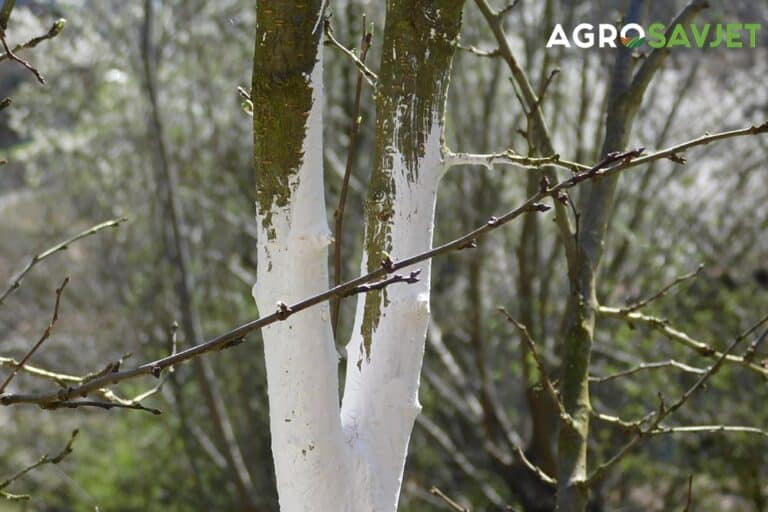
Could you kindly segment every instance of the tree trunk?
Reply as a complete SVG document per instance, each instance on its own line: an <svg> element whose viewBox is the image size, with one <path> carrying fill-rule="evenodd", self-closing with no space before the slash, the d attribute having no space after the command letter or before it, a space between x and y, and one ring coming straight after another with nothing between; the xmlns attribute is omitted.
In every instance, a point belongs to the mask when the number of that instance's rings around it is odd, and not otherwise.
<svg viewBox="0 0 768 512"><path fill-rule="evenodd" d="M263 329L269 395L272 444L281 509L285 511L394 511L397 507L408 443L419 405L417 395L429 310L429 263L423 265L420 283L397 286L359 298L353 334L348 346L348 365L343 405L339 407L337 365L327 303ZM259 0L252 91L254 127L254 153L257 177L258 279L253 292L262 315L276 310L279 301L286 303L323 291L328 285L327 252L331 240L324 203L322 159L322 111L321 0ZM396 260L431 247L437 184L443 172L442 138L443 118L451 61L460 25L463 0L445 1L438 8L431 2L389 1L377 95L376 155L366 208L366 239L362 270L376 269L385 258Z"/></svg>
<svg viewBox="0 0 768 512"><path fill-rule="evenodd" d="M460 27L463 0L441 2L396 0L388 2L377 101L375 167L371 177L366 205L365 252L361 266L362 273L377 269L387 257L395 260L430 249L432 242L437 185L443 172L442 140L444 111L454 46ZM345 431L356 448L370 454L370 472L379 480L374 499L383 511L396 508L407 448L414 421L420 410L418 391L429 313L430 265L428 261L421 265L421 280L416 284L392 287L359 297L352 336L347 348L347 375L342 412Z"/></svg>

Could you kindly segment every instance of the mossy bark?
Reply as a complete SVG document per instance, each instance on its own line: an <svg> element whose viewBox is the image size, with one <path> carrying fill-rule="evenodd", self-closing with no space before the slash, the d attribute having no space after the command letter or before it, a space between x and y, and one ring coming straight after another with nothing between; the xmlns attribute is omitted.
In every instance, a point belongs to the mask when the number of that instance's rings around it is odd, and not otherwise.
<svg viewBox="0 0 768 512"><path fill-rule="evenodd" d="M257 5L257 25L252 85L254 154L256 174L256 199L259 210L266 213L262 222L272 237L275 232L268 227L272 209L287 206L290 195L290 188L303 160L303 146L312 100L311 74L315 66L322 27L318 22L322 0L258 0Z"/></svg>
<svg viewBox="0 0 768 512"><path fill-rule="evenodd" d="M395 204L397 177L392 172L403 172L406 183L418 183L427 139L433 132L433 123L442 124L452 59L461 22L461 13L464 1L392 0L388 2L379 84L376 99L377 113L375 155L375 166L371 177L366 205L366 219L367 225L365 245L368 271L376 269L393 250L391 233ZM371 338L378 324L382 306L386 304L386 291L368 293L362 327L366 356L370 356ZM402 160L402 167L396 164Z"/></svg>

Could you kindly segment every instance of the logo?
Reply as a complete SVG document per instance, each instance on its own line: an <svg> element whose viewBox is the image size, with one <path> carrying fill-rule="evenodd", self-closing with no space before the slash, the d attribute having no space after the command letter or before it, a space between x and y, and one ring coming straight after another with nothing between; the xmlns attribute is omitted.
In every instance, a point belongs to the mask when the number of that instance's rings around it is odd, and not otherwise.
<svg viewBox="0 0 768 512"><path fill-rule="evenodd" d="M562 24L555 25L546 45L547 49L556 46L570 48L574 46L581 48L617 48L619 44L632 49L641 47L645 44L652 48L672 48L676 47L697 48L716 47L737 48L757 48L758 34L762 28L760 23L694 24L675 24L668 28L663 23L652 23L647 29L636 23L627 24L619 28L612 24L600 24L596 26L588 23L582 23L575 26L569 36Z"/></svg>
<svg viewBox="0 0 768 512"><path fill-rule="evenodd" d="M637 36L633 38L627 37L621 37L621 43L625 46L629 48L637 48L641 46L645 42L646 38Z"/></svg>

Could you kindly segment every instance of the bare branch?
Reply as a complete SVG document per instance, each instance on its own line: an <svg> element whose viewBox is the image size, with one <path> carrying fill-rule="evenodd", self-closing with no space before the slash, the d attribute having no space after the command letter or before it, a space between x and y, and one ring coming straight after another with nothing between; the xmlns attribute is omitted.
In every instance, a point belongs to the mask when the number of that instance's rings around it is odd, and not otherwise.
<svg viewBox="0 0 768 512"><path fill-rule="evenodd" d="M40 405L44 409L55 410L65 408L93 407L108 410L115 408L131 409L149 412L155 415L160 415L161 411L157 409L145 407L137 403L125 403L109 401L81 400L65 400L55 402L47 403Z"/></svg>
<svg viewBox="0 0 768 512"><path fill-rule="evenodd" d="M526 344L535 362L541 376L541 382L547 392L552 400L556 404L561 419L567 424L574 427L574 420L567 412L550 378L545 365L538 352L536 345L529 332L526 326L521 324L510 315L505 308L499 306L498 311L504 315L509 322L513 324L520 333L524 343Z"/></svg>
<svg viewBox="0 0 768 512"><path fill-rule="evenodd" d="M690 512L692 505L692 491L693 475L690 475L688 479L687 491L686 504L684 509L683 512Z"/></svg>
<svg viewBox="0 0 768 512"><path fill-rule="evenodd" d="M697 368L674 360L667 360L669 361L651 362L649 363L643 362L632 368L603 377L590 376L590 383L605 383L616 379L633 375L642 371L667 368L676 368L687 373L698 374L706 373L706 369Z"/></svg>
<svg viewBox="0 0 768 512"><path fill-rule="evenodd" d="M668 320L636 312L626 313L620 308L614 308L599 306L598 313L604 317L622 319L633 325L638 324L643 324L661 333L670 340L681 344L694 350L701 356L716 360L723 356L722 352L717 351L712 345L693 338L684 332L673 328ZM727 363L740 365L759 374L764 378L768 378L768 370L744 357L726 353L724 361Z"/></svg>
<svg viewBox="0 0 768 512"><path fill-rule="evenodd" d="M0 35L0 43L1 41L5 52L5 57L13 61L17 62L34 74L40 84L45 85L45 80L41 73L33 66L27 61L15 55L15 54L8 45L5 37L4 33Z"/></svg>
<svg viewBox="0 0 768 512"><path fill-rule="evenodd" d="M632 305L622 308L623 312L628 313L639 310L658 299L664 296L672 289L682 283L690 279L697 277L705 266L701 263L696 270L687 274L681 276L677 278L672 282L663 287L663 288L649 298L642 300Z"/></svg>
<svg viewBox="0 0 768 512"><path fill-rule="evenodd" d="M31 39L25 43L16 45L13 49L14 53L24 49L33 48L42 42L54 38L60 34L66 23L65 19L61 18L53 22L51 28L44 34ZM0 62L1 62L12 57L6 52L5 54L0 55Z"/></svg>
<svg viewBox="0 0 768 512"><path fill-rule="evenodd" d="M359 71L356 83L352 125L350 129L349 142L346 164L339 197L339 202L334 214L335 223L334 230L334 285L342 283L342 260L343 232L344 217L350 180L354 163L357 146L357 138L360 125L362 121L361 114L361 103L363 79L363 73ZM362 20L363 30L359 59L364 65L372 41L373 35L371 31L367 30L365 15ZM331 303L332 315L332 329L335 337L337 333L340 311L340 298L336 297Z"/></svg>
<svg viewBox="0 0 768 512"><path fill-rule="evenodd" d="M399 283L405 283L412 284L418 282L421 271L422 270L418 269L413 271L407 276L399 274L395 274L385 279L373 283L361 285L352 289L346 294L343 296L345 297L361 293L367 293L371 291L383 289L392 284Z"/></svg>
<svg viewBox="0 0 768 512"><path fill-rule="evenodd" d="M225 349L242 343L247 335L267 325L284 320L296 313L326 301L334 297L348 295L357 287L382 278L397 271L446 253L461 250L475 243L481 237L526 213L547 211L550 207L539 202L548 197L558 197L562 192L590 179L616 174L650 161L665 157L667 149L646 157L640 157L644 149L640 148L631 151L610 153L603 160L587 171L577 174L553 186L545 184L522 204L499 217L493 217L483 225L452 241L410 257L394 262L390 261L378 269L334 287L290 306L280 302L276 312L248 322L208 341L197 344L177 353L125 370L98 377L85 383L56 392L33 395L19 395L7 394L0 397L0 404L36 403L41 404L68 400L74 396L84 396L92 392L126 380L146 375L160 376L162 370L210 352ZM760 126L705 136L677 146L677 151L727 138L768 132L768 122ZM759 369L765 374L768 370Z"/></svg>
<svg viewBox="0 0 768 512"><path fill-rule="evenodd" d="M61 297L64 290L70 279L67 276L56 291L56 298L52 318L39 340L32 346L22 359L20 363L16 366L0 386L0 396L20 370L50 336L52 333L59 316L59 310Z"/></svg>
<svg viewBox="0 0 768 512"><path fill-rule="evenodd" d="M763 436L768 437L768 431L759 428L746 426L734 425L697 425L693 426L687 426L667 427L661 426L647 433L654 436L658 435L682 433L710 433L731 432L757 434Z"/></svg>
<svg viewBox="0 0 768 512"><path fill-rule="evenodd" d="M354 52L348 49L337 40L333 35L333 31L332 27L328 21L325 22L325 32L327 39L326 43L337 48L350 58L355 64L371 86L375 88L378 81L378 75L369 68L366 65Z"/></svg>
<svg viewBox="0 0 768 512"><path fill-rule="evenodd" d="M88 237L106 229L116 227L128 219L123 217L98 224L46 250L38 254L34 255L26 266L11 282L9 286L0 296L0 305L2 305L5 299L13 292L20 287L23 280L34 266L58 252L66 250L72 244L84 238Z"/></svg>
<svg viewBox="0 0 768 512"><path fill-rule="evenodd" d="M457 512L470 512L470 509L462 506L450 498L445 493L435 486L432 486L429 491L431 494L436 496L443 500L451 509Z"/></svg>
<svg viewBox="0 0 768 512"><path fill-rule="evenodd" d="M561 159L557 154L546 157L528 157L520 155L511 150L498 153L485 154L455 153L445 149L444 156L443 166L445 170L461 165L476 165L485 167L490 169L497 164L516 166L528 171L539 170L546 165L552 165L566 169L575 172L589 171L590 167L579 163Z"/></svg>
<svg viewBox="0 0 768 512"><path fill-rule="evenodd" d="M1 482L0 483L0 496L16 501L21 500L26 500L30 499L30 495L16 495L4 492L4 489L28 473L45 464L57 464L73 451L72 447L76 437L78 434L78 430L74 430L71 435L69 440L65 446L58 454L53 457L44 454L37 462L29 466Z"/></svg>
<svg viewBox="0 0 768 512"><path fill-rule="evenodd" d="M525 454L522 448L518 443L515 446L516 453L518 457L525 466L532 472L539 477L540 480L546 484L555 487L557 486L557 480L553 477L549 475L539 467L529 460Z"/></svg>
<svg viewBox="0 0 768 512"><path fill-rule="evenodd" d="M597 467L584 484L590 487L605 476L611 468L621 460L639 443L644 439L658 433L664 433L661 424L665 419L680 408L700 389L706 384L711 377L717 373L726 361L728 357L738 346L741 342L768 322L768 314L760 319L749 328L737 336L711 367L671 405L667 406L660 393L660 405L647 429L639 429L633 437L612 457ZM744 430L750 427L742 427L740 431L763 434L762 430Z"/></svg>

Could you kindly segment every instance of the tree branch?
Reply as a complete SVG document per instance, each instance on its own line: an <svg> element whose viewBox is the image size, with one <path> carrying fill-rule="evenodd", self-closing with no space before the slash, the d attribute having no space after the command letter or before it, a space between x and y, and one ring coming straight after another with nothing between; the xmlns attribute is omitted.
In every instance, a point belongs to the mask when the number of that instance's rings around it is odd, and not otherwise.
<svg viewBox="0 0 768 512"><path fill-rule="evenodd" d="M57 464L73 451L72 447L76 437L78 434L78 430L74 430L71 435L69 440L65 446L58 454L53 457L44 454L37 462L29 466L10 477L0 483L0 496L4 497L7 499L17 501L30 499L30 495L16 495L4 492L4 489L28 473L45 464Z"/></svg>
<svg viewBox="0 0 768 512"><path fill-rule="evenodd" d="M0 296L0 307L10 294L20 287L23 280L33 267L44 260L61 251L65 250L72 244L84 238L88 237L108 228L117 227L128 219L124 217L118 219L110 220L94 226L54 246L38 254L34 255L24 269L13 279L8 287Z"/></svg>
<svg viewBox="0 0 768 512"><path fill-rule="evenodd" d="M710 344L694 339L687 334L672 327L666 319L656 317L636 312L627 313L620 308L614 308L599 306L597 313L604 317L622 319L631 324L643 324L661 333L669 339L695 350L701 356L716 360L722 357L724 353L718 351ZM768 379L768 370L744 357L725 353L724 362L739 365L749 369Z"/></svg>
<svg viewBox="0 0 768 512"><path fill-rule="evenodd" d="M673 367L681 370L687 373L698 374L702 374L706 372L706 369L698 368L684 364L674 360L664 361L647 363L643 362L632 368L603 377L590 376L590 383L605 383L620 378L630 376L645 370L650 370L668 368Z"/></svg>
<svg viewBox="0 0 768 512"><path fill-rule="evenodd" d="M606 475L608 471L627 455L638 443L649 436L663 433L660 428L661 422L684 405L693 395L697 391L703 387L713 375L717 373L726 361L728 357L738 346L744 340L768 321L768 315L766 315L745 331L738 335L717 360L695 383L684 392L676 402L669 406L664 403L663 397L659 394L660 404L649 426L645 429L639 429L632 439L628 442L612 457L598 467L594 471L587 479L585 485L589 488ZM757 429L758 433L763 434L765 433Z"/></svg>
<svg viewBox="0 0 768 512"><path fill-rule="evenodd" d="M672 282L668 284L656 293L648 298L621 309L623 313L630 313L643 308L652 302L653 302L664 296L672 289L682 283L690 279L697 277L705 266L701 263L696 270L687 274L681 276L677 278Z"/></svg>
<svg viewBox="0 0 768 512"><path fill-rule="evenodd" d="M16 45L12 50L14 54L21 50L35 47L42 42L53 38L59 35L63 29L66 23L65 19L61 18L55 21L54 21L50 29L44 34L31 39L25 43ZM0 54L0 62L12 58L9 53Z"/></svg>
<svg viewBox="0 0 768 512"><path fill-rule="evenodd" d="M55 392L32 395L18 395L8 394L0 396L0 404L8 406L19 403L34 403L43 404L58 401L65 401L74 396L82 396L113 384L146 375L152 375L159 378L163 370L207 353L232 347L243 342L246 336L270 324L284 320L294 314L338 296L343 297L355 294L356 288L382 278L399 270L433 258L438 255L473 247L481 237L526 213L548 211L551 207L539 202L547 197L559 197L560 193L585 181L603 176L614 175L629 169L699 145L722 139L768 132L768 122L763 125L705 136L641 158L642 148L624 152L609 153L601 162L584 172L576 174L552 187L545 181L538 191L527 199L524 203L499 217L492 217L485 224L462 236L442 245L396 262L388 260L378 269L334 287L292 305L279 303L276 312L241 325L208 341L190 347L177 353L125 370L99 377L82 384ZM760 373L768 373L768 369L760 369Z"/></svg>
<svg viewBox="0 0 768 512"><path fill-rule="evenodd" d="M346 165L339 197L339 202L334 214L335 225L334 230L334 286L342 283L342 260L343 232L344 217L350 180L355 157L359 127L362 121L361 114L361 104L362 88L364 75L361 70L357 75L353 112L353 119L350 131ZM364 64L371 45L373 34L367 30L365 16L362 18L363 32L359 60ZM336 297L331 303L333 336L337 336L337 332L340 313L340 298Z"/></svg>
<svg viewBox="0 0 768 512"><path fill-rule="evenodd" d="M20 363L15 367L4 381L0 385L0 396L20 370L50 336L58 320L59 314L60 301L64 290L70 279L67 276L56 291L56 298L52 318L39 340L32 346L22 359Z"/></svg>
<svg viewBox="0 0 768 512"><path fill-rule="evenodd" d="M520 155L511 150L498 153L485 154L459 153L455 153L446 149L443 164L445 171L455 166L464 165L476 165L485 167L490 169L497 164L517 166L526 170L541 170L541 168L549 165L553 165L559 167L575 172L582 172L590 169L590 167L579 163L561 159L557 154L545 157L528 157Z"/></svg>
<svg viewBox="0 0 768 512"><path fill-rule="evenodd" d="M508 321L513 324L520 333L524 343L525 343L534 359L538 370L541 375L540 381L549 395L551 399L558 409L559 415L563 422L574 428L574 420L567 412L550 378L543 361L538 353L535 342L531 337L527 327L517 321L507 312L505 308L501 307L497 310L504 315Z"/></svg>
<svg viewBox="0 0 768 512"><path fill-rule="evenodd" d="M364 75L369 84L375 89L378 82L378 75L365 65L362 59L357 56L354 52L348 49L337 40L333 35L333 29L329 22L326 19L325 26L325 32L327 39L325 44L333 46L337 48L350 58L355 64L362 75Z"/></svg>

